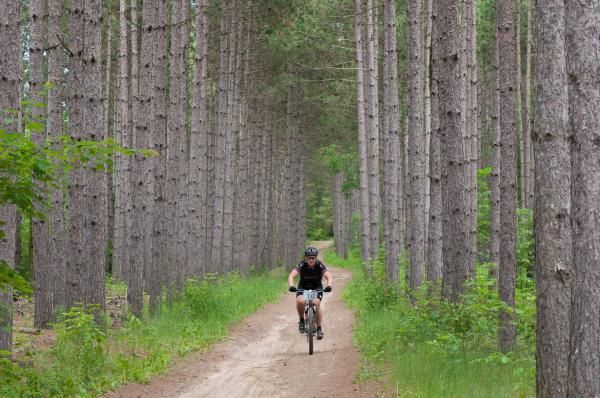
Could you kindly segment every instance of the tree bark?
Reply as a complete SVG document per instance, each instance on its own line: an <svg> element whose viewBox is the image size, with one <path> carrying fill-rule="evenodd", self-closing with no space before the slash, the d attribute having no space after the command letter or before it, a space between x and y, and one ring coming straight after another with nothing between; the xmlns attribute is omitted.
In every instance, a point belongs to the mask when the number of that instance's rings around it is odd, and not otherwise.
<svg viewBox="0 0 600 398"><path fill-rule="evenodd" d="M442 218L443 210L441 177L440 116L438 83L440 66L439 46L432 43L438 43L440 39L439 34L438 18L437 14L433 14L432 0L429 0L428 11L431 28L431 43L429 47L431 52L431 62L426 79L430 81L431 115L430 164L430 202L428 236L428 258L427 277L428 281L435 284L442 278L443 260L443 249Z"/></svg>
<svg viewBox="0 0 600 398"><path fill-rule="evenodd" d="M532 74L531 70L533 41L532 36L533 34L532 7L533 0L525 0L527 9L527 29L526 60L525 85L524 96L524 110L522 117L524 122L522 130L525 138L525 146L526 148L524 161L525 179L526 183L525 202L526 207L532 208L534 204L534 185L533 162L532 140L531 136L532 124L532 108L531 104L532 100L531 79Z"/></svg>
<svg viewBox="0 0 600 398"><path fill-rule="evenodd" d="M134 160L133 187L133 217L131 231L132 246L131 257L131 265L128 281L128 301L134 314L141 315L143 307L143 291L144 269L151 269L152 256L153 250L152 237L154 210L154 204L155 158L146 158L142 155L136 155ZM136 148L154 148L154 139L152 126L155 121L154 116L154 93L152 85L152 79L153 61L152 56L155 36L154 31L157 27L157 7L150 4L144 4L142 10L142 18L141 43L139 59L139 82L132 110L134 119L134 128L133 143Z"/></svg>
<svg viewBox="0 0 600 398"><path fill-rule="evenodd" d="M8 111L13 110L20 110L19 98L22 82L21 29L20 25L21 17L21 2L4 1L0 2L0 40L1 44L0 49L0 91L0 120L4 121L0 128L8 132L18 134L20 129L18 122ZM16 221L16 206L12 205L0 206L0 220L4 223L1 228L4 235L0 241L0 260L5 261L10 268L14 268L15 263L17 226ZM12 310L13 294L12 289L9 285L5 290L0 290L0 350L12 351Z"/></svg>
<svg viewBox="0 0 600 398"><path fill-rule="evenodd" d="M566 1L565 30L570 122L572 145L572 212L574 271L572 290L569 377L568 397L600 397L600 324L600 232L598 228L598 215L600 215L600 146L600 95L598 73L600 50L600 4L596 1L584 1L576 2ZM536 167L536 173L542 173L541 167Z"/></svg>
<svg viewBox="0 0 600 398"><path fill-rule="evenodd" d="M496 280L498 277L498 269L500 262L500 183L501 161L501 140L500 117L500 98L499 75L498 69L499 61L498 33L496 33L494 40L492 75L492 133L492 166L490 190L491 202L490 261L492 264L492 274Z"/></svg>
<svg viewBox="0 0 600 398"><path fill-rule="evenodd" d="M52 288L52 265L48 260L51 242L51 232L46 218L40 219L32 218L32 233L34 284L35 303L34 316L34 324L36 328L45 328L52 319L53 311ZM43 85L45 81L43 51L46 41L44 18L44 3L40 0L35 0L30 3L30 30L29 67L29 78L31 109L31 120L44 125L45 108L39 105L46 103L43 93ZM46 131L33 132L32 139L38 144L43 146L47 135Z"/></svg>
<svg viewBox="0 0 600 398"><path fill-rule="evenodd" d="M389 280L398 282L399 274L400 235L398 208L398 197L401 193L398 184L398 174L400 170L400 157L399 114L397 56L395 2L391 0L384 0L384 51L383 68L384 94L383 98L384 104L384 122L383 141L383 187L384 221L386 272Z"/></svg>
<svg viewBox="0 0 600 398"><path fill-rule="evenodd" d="M515 114L516 106L515 95L517 86L516 81L518 73L515 59L516 49L514 36L513 9L512 0L499 0L496 4L499 54L502 54L499 65L500 109L501 149L500 194L500 252L499 275L498 283L500 299L509 306L515 308L516 256L516 218L517 196L516 186L517 182L516 169L515 134ZM514 323L514 316L506 311L501 311L500 316L499 345L502 352L508 352L514 348L516 341L516 329Z"/></svg>
<svg viewBox="0 0 600 398"><path fill-rule="evenodd" d="M236 78L237 64L239 60L238 48L243 44L237 40L237 31L239 23L239 5L236 0L232 0L228 34L229 47L227 67L227 101L225 149L225 176L223 215L223 232L222 247L224 271L229 271L234 268L233 259L234 218L235 188L235 169L237 154L237 123L239 119L239 106L236 106Z"/></svg>
<svg viewBox="0 0 600 398"><path fill-rule="evenodd" d="M478 183L477 178L478 174L479 142L478 115L478 69L476 55L476 0L466 0L465 6L466 36L466 53L467 81L466 92L468 108L467 113L467 128L470 132L467 134L470 138L467 144L470 146L468 164L469 189L468 189L470 208L470 216L468 228L468 234L469 238L468 247L468 270L470 279L476 277L477 256L478 252L477 245Z"/></svg>
<svg viewBox="0 0 600 398"><path fill-rule="evenodd" d="M234 211L234 226L236 224L234 244L234 261L243 275L248 275L249 269L251 233L250 224L251 216L249 210L251 205L250 200L251 193L249 161L252 153L250 149L248 97L251 93L250 76L250 54L252 42L251 23L252 1L242 7L237 39L240 43L238 58L236 76L237 93L235 98L240 110L239 125L239 155L236 167L236 205Z"/></svg>
<svg viewBox="0 0 600 398"><path fill-rule="evenodd" d="M213 184L214 196L212 201L213 205L213 213L212 230L211 272L217 272L222 270L223 266L223 251L224 207L225 195L224 188L226 183L225 176L227 149L226 143L227 131L228 87L229 75L228 75L229 45L229 31L231 14L232 0L225 0L222 5L222 14L221 18L219 56L218 104L214 151L213 166L213 174L214 182Z"/></svg>
<svg viewBox="0 0 600 398"><path fill-rule="evenodd" d="M131 215L127 210L130 199L131 185L131 165L130 158L121 154L116 154L115 160L116 164L115 171L115 186L114 191L115 199L114 209L115 213L113 235L113 276L120 280L128 273L129 263L128 220ZM117 130L115 134L117 144L126 147L131 147L131 138L129 120L129 99L130 95L129 88L129 54L127 16L127 0L120 0L118 63L117 91L118 95L116 114L116 124Z"/></svg>
<svg viewBox="0 0 600 398"><path fill-rule="evenodd" d="M355 35L357 70L357 105L359 158L360 166L359 172L360 190L361 243L361 255L363 262L367 261L371 257L370 238L370 219L368 165L368 147L366 127L364 80L364 67L363 40L362 33L363 29L362 0L354 0L355 6Z"/></svg>
<svg viewBox="0 0 600 398"><path fill-rule="evenodd" d="M368 163L369 195L369 237L370 259L377 259L379 247L379 221L380 217L379 176L379 110L378 77L378 38L376 32L377 20L374 11L374 0L367 0L367 51L368 75L367 83L368 85L368 103L369 107L367 114Z"/></svg>
<svg viewBox="0 0 600 398"><path fill-rule="evenodd" d="M167 165L169 148L167 146L168 101L167 90L168 79L167 72L169 35L168 31L169 19L169 3L165 0L153 2L155 9L155 28L152 33L152 43L148 43L154 53L154 60L151 67L152 94L152 123L154 127L151 131L152 137L152 148L159 155L152 159L153 165L153 197L152 202L153 208L151 232L151 241L152 259L144 267L144 289L150 296L150 311L155 312L158 308L162 297L161 288L167 286L169 282L170 274L174 272L175 267L168 267L168 248L175 246L167 239L167 216L168 212L167 193Z"/></svg>
<svg viewBox="0 0 600 398"><path fill-rule="evenodd" d="M60 20L62 13L62 2L58 0L48 0L48 80L51 84L48 90L47 127L48 136L55 137L63 134L64 126L63 114L64 92L64 83L63 73L65 66L64 52L58 39L62 33ZM48 227L51 232L51 241L48 261L51 265L50 270L51 287L53 304L53 308L66 307L66 270L67 244L65 206L66 175L59 182L57 187L52 190L51 199L52 206L47 217Z"/></svg>
<svg viewBox="0 0 600 398"><path fill-rule="evenodd" d="M460 64L459 60L461 47L458 31L458 2L454 0L444 0L436 3L437 9L436 15L439 19L439 39L433 44L439 46L434 52L437 56L435 62L439 63L440 69L438 86L439 94L440 134L442 159L442 194L443 202L442 211L443 223L442 227L444 240L443 245L443 274L442 297L457 302L463 290L468 271L467 266L467 229L465 191L465 183L466 179L462 146L464 126L461 122L460 85L459 77L460 71Z"/></svg>
<svg viewBox="0 0 600 398"><path fill-rule="evenodd" d="M536 332L537 394L539 398L546 397L567 398L571 290L571 284L573 272L573 246L571 226L571 150L568 109L568 85L566 65L565 30L565 9L563 0L538 1L537 25L538 57L536 70L537 92L535 123L533 138L535 159L540 171L536 174L536 198L534 210L536 247Z"/></svg>
<svg viewBox="0 0 600 398"><path fill-rule="evenodd" d="M205 254L206 246L206 220L207 166L208 110L207 96L208 88L208 22L207 9L208 5L207 0L200 0L197 5L196 24L196 42L195 67L192 96L192 109L190 147L190 211L192 219L190 221L190 239L196 244L190 245L190 256L195 274L200 277L204 277L206 270Z"/></svg>
<svg viewBox="0 0 600 398"><path fill-rule="evenodd" d="M107 177L104 171L98 171L88 166L79 165L70 172L68 199L68 239L69 245L67 261L67 307L71 307L79 303L97 305L103 310L104 304L104 278L107 235ZM101 13L100 0L85 2L79 0L70 3L70 36L69 104L70 108L69 121L69 133L74 140L84 139L98 141L104 138L104 112L102 96L101 43L101 28L100 19Z"/></svg>
<svg viewBox="0 0 600 398"><path fill-rule="evenodd" d="M423 44L422 37L422 0L411 0L407 2L408 40L407 46L409 53L407 72L408 100L408 162L410 179L407 186L410 191L411 204L408 213L408 241L410 270L409 275L409 287L414 290L421 286L425 277L425 228L424 224L425 194L425 140L423 126L423 87L422 48Z"/></svg>

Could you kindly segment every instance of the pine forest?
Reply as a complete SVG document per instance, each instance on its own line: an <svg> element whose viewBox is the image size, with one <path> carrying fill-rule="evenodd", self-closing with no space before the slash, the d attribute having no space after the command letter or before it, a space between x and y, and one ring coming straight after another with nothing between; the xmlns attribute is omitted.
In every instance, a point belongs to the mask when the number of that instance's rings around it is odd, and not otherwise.
<svg viewBox="0 0 600 398"><path fill-rule="evenodd" d="M128 382L147 383L188 352L207 350L247 316L282 298L287 274L302 260L307 246L325 247L323 260L335 275L353 275L338 296L356 315L351 344L361 356L351 381L332 385L330 396L598 398L600 387L600 2L589 0L0 0L0 397L100 397ZM326 341L338 338L331 325L334 310L325 306ZM370 387L375 379L378 388L349 396L340 384ZM294 396L299 390L273 395L238 388L240 396ZM182 396L236 396L223 393ZM330 361L325 348L319 361Z"/></svg>

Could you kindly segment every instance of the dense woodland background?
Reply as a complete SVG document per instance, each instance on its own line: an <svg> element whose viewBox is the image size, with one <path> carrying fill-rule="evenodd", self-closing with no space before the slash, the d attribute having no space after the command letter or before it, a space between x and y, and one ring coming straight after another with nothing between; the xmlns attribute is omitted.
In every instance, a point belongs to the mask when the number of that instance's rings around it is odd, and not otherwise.
<svg viewBox="0 0 600 398"><path fill-rule="evenodd" d="M337 253L344 259L358 248L365 274L375 278L381 262L388 286L404 286L413 303L419 290L434 298L460 304L468 282L483 270L500 300L497 342L501 353L518 349L514 307L519 274L536 285L537 394L541 397L591 397L600 395L600 268L600 145L600 99L598 78L600 7L597 1L515 0L385 0L121 1L0 0L0 110L4 110L0 171L3 237L0 247L3 310L0 349L11 351L12 295L25 294L31 282L36 328L47 328L58 312L78 304L105 306L105 278L126 281L130 313L143 318L146 295L151 313L178 294L188 279L239 271L244 277L258 269L292 265L300 259L306 240L334 238ZM516 239L522 227L533 234L526 249Z"/></svg>

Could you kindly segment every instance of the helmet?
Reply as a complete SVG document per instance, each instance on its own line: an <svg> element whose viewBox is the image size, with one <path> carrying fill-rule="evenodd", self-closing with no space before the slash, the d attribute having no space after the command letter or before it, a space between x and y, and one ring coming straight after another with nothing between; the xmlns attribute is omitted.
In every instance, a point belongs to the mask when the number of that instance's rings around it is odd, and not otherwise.
<svg viewBox="0 0 600 398"><path fill-rule="evenodd" d="M317 256L318 254L318 250L314 247L311 246L311 247L306 248L305 253L304 251L305 256Z"/></svg>

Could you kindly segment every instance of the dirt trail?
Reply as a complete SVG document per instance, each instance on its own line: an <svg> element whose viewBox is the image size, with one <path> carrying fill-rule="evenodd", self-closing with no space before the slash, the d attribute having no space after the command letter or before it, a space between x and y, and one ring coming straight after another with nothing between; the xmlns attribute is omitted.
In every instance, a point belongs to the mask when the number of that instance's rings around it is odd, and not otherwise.
<svg viewBox="0 0 600 398"><path fill-rule="evenodd" d="M268 305L256 313L248 317L234 328L228 340L213 347L205 353L194 354L179 362L169 375L156 378L147 385L128 384L104 398L173 397L185 398L218 397L228 398L279 397L377 397L376 384L358 385L353 381L358 368L358 353L352 345L351 333L354 322L354 314L340 301L341 292L351 277L351 273L346 270L330 267L334 277L334 292L326 295L322 306L324 313L323 327L325 338L315 343L315 353L309 357L307 340L297 332L297 315L294 309L294 294L287 294L277 303Z"/></svg>

